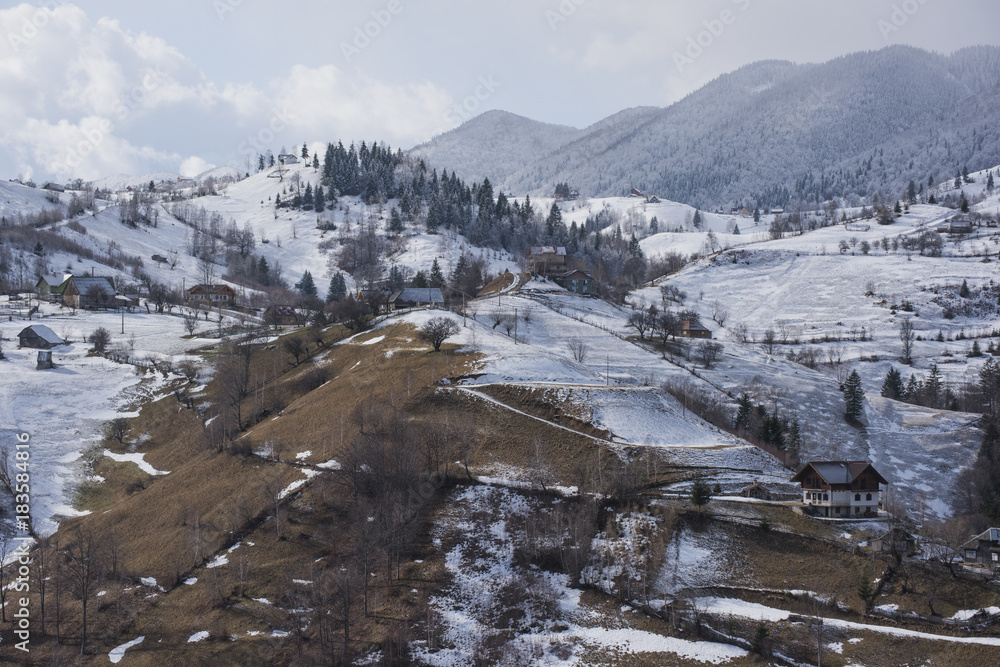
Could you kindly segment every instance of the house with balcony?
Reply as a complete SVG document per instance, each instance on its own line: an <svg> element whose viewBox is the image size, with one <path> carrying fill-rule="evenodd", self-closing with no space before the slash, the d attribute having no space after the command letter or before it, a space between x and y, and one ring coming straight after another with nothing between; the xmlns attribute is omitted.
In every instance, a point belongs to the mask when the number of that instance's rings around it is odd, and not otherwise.
<svg viewBox="0 0 1000 667"><path fill-rule="evenodd" d="M800 483L803 503L808 513L825 518L877 518L881 497L881 485L889 485L886 479L870 464L864 461L819 461L807 463L790 481Z"/></svg>

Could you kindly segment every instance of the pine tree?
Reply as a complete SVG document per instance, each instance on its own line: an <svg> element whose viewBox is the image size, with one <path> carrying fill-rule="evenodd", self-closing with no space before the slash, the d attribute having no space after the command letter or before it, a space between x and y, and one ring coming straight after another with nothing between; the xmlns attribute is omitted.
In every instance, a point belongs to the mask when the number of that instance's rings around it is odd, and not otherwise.
<svg viewBox="0 0 1000 667"><path fill-rule="evenodd" d="M388 226L388 231L394 234L398 234L404 231L404 226L402 218L399 211L396 207L393 207L390 212L390 218Z"/></svg>
<svg viewBox="0 0 1000 667"><path fill-rule="evenodd" d="M747 392L743 392L738 400L738 407L734 425L737 432L746 431L749 427L751 417L753 408L753 404L750 396Z"/></svg>
<svg viewBox="0 0 1000 667"><path fill-rule="evenodd" d="M695 228L699 230L702 228L703 220L700 210L696 209L693 219L693 224Z"/></svg>
<svg viewBox="0 0 1000 667"><path fill-rule="evenodd" d="M328 289L327 302L338 302L344 299L347 295L346 282L342 272L338 272L331 277Z"/></svg>
<svg viewBox="0 0 1000 667"><path fill-rule="evenodd" d="M411 282L411 286L417 288L425 288L429 287L427 278L423 271L418 271Z"/></svg>
<svg viewBox="0 0 1000 667"><path fill-rule="evenodd" d="M759 223L761 217L759 208L755 207L753 214L753 219L755 223Z"/></svg>
<svg viewBox="0 0 1000 667"><path fill-rule="evenodd" d="M881 396L895 400L900 400L904 395L905 391L900 373L894 368L890 368L881 389Z"/></svg>
<svg viewBox="0 0 1000 667"><path fill-rule="evenodd" d="M916 379L915 375L911 374L902 397L904 401L912 403L918 403L922 391L922 384Z"/></svg>
<svg viewBox="0 0 1000 667"><path fill-rule="evenodd" d="M960 288L959 292L959 296L963 298L970 298L970 292L969 288L967 284L967 280L963 279L963 282Z"/></svg>
<svg viewBox="0 0 1000 667"><path fill-rule="evenodd" d="M935 408L939 407L939 402L942 397L943 385L943 381L940 373L937 364L932 364L929 376L924 384L924 393L928 403L928 407Z"/></svg>
<svg viewBox="0 0 1000 667"><path fill-rule="evenodd" d="M326 208L325 193L322 185L317 185L314 196L314 210L317 212L323 212Z"/></svg>
<svg viewBox="0 0 1000 667"><path fill-rule="evenodd" d="M736 235L740 235L741 233L737 223L735 226L734 224L733 234Z"/></svg>
<svg viewBox="0 0 1000 667"><path fill-rule="evenodd" d="M468 259L464 253L459 256L451 275L451 284L454 286L458 285L468 269Z"/></svg>
<svg viewBox="0 0 1000 667"><path fill-rule="evenodd" d="M658 218L655 216L653 216L650 222L650 230L651 234L657 234L659 231L659 227Z"/></svg>
<svg viewBox="0 0 1000 667"><path fill-rule="evenodd" d="M301 295L306 296L317 296L317 289L315 285L314 280L310 271L306 269L300 281L299 281L294 285Z"/></svg>
<svg viewBox="0 0 1000 667"><path fill-rule="evenodd" d="M990 171L987 181L986 185L987 191L992 192L995 186L993 173Z"/></svg>
<svg viewBox="0 0 1000 667"><path fill-rule="evenodd" d="M856 370L852 370L842 388L845 402L845 414L848 419L852 420L856 420L861 416L863 408L864 393L861 379Z"/></svg>
<svg viewBox="0 0 1000 667"><path fill-rule="evenodd" d="M628 249L629 254L634 258L641 258L643 254L641 247L634 233L633 233L630 240L629 244Z"/></svg>
<svg viewBox="0 0 1000 667"><path fill-rule="evenodd" d="M309 156L308 148L306 143L304 142L301 149L301 157L303 160L307 160Z"/></svg>
<svg viewBox="0 0 1000 667"><path fill-rule="evenodd" d="M435 258L432 264L429 280L429 287L443 287L445 283L444 275L443 274L436 258Z"/></svg>
<svg viewBox="0 0 1000 667"><path fill-rule="evenodd" d="M969 203L964 193L963 192L960 202L960 209L962 213L969 213Z"/></svg>
<svg viewBox="0 0 1000 667"><path fill-rule="evenodd" d="M550 238L555 236L557 230L562 221L561 211L556 202L553 202L550 212L546 220L546 233Z"/></svg>
<svg viewBox="0 0 1000 667"><path fill-rule="evenodd" d="M258 167L257 171L259 172L264 170L265 168L264 156L262 155L258 155Z"/></svg>
<svg viewBox="0 0 1000 667"><path fill-rule="evenodd" d="M929 196L928 203L932 205L936 205L937 201L935 196L932 192Z"/></svg>
<svg viewBox="0 0 1000 667"><path fill-rule="evenodd" d="M318 155L318 153L317 153L313 155L313 160L312 165L314 169L318 170L320 166Z"/></svg>
<svg viewBox="0 0 1000 667"><path fill-rule="evenodd" d="M267 260L262 255L258 261L257 270L257 281L263 285L270 285L270 269Z"/></svg>
<svg viewBox="0 0 1000 667"><path fill-rule="evenodd" d="M797 464L801 447L801 429L799 421L796 415L792 420L788 430L787 451L791 459L791 464Z"/></svg>
<svg viewBox="0 0 1000 667"><path fill-rule="evenodd" d="M307 183L306 187L302 196L301 207L305 210L312 210L314 203L314 198L311 183Z"/></svg>
<svg viewBox="0 0 1000 667"><path fill-rule="evenodd" d="M694 482L691 489L690 499L692 504L701 511L701 507L707 504L711 498L711 489L707 483L699 477Z"/></svg>

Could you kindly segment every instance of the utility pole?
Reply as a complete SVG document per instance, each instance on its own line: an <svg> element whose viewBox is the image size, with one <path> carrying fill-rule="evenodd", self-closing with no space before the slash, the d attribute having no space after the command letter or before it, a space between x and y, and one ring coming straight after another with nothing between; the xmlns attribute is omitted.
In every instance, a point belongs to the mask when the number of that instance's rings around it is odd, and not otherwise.
<svg viewBox="0 0 1000 667"><path fill-rule="evenodd" d="M610 387L610 379L609 370L610 366L609 359L609 355L607 355L606 358L606 386Z"/></svg>
<svg viewBox="0 0 1000 667"><path fill-rule="evenodd" d="M514 329L514 342L516 346L517 344L517 322L518 320L517 309L515 306Z"/></svg>
<svg viewBox="0 0 1000 667"><path fill-rule="evenodd" d="M125 307L123 303L120 307L121 311L122 318L121 321L121 334L124 334L124 317Z"/></svg>

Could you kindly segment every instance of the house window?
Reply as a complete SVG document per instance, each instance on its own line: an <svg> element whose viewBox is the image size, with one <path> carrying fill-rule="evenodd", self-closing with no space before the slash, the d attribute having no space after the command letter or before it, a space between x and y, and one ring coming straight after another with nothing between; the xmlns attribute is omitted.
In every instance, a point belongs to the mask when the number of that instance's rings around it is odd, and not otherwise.
<svg viewBox="0 0 1000 667"><path fill-rule="evenodd" d="M856 493L855 496L855 501L860 501L861 499L861 497L859 493Z"/></svg>
<svg viewBox="0 0 1000 667"><path fill-rule="evenodd" d="M866 499L867 501L871 501L872 499L872 495L871 493L867 493L866 495Z"/></svg>
<svg viewBox="0 0 1000 667"><path fill-rule="evenodd" d="M965 550L965 558L968 559L975 559L977 555L977 551L975 550L967 549L969 550Z"/></svg>
<svg viewBox="0 0 1000 667"><path fill-rule="evenodd" d="M1000 561L1000 554L996 553L992 553L991 555L994 562L996 562Z"/></svg>
<svg viewBox="0 0 1000 667"><path fill-rule="evenodd" d="M835 511L838 515L841 511L841 509L840 507L836 507L835 510Z"/></svg>
<svg viewBox="0 0 1000 667"><path fill-rule="evenodd" d="M828 501L829 499L829 497L827 493L824 493L823 495L823 499L824 501Z"/></svg>

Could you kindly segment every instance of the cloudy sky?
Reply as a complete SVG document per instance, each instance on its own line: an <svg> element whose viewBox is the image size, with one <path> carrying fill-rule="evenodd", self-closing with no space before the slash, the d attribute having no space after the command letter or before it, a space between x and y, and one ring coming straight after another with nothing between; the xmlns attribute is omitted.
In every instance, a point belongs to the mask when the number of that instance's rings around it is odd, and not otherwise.
<svg viewBox="0 0 1000 667"><path fill-rule="evenodd" d="M764 58L817 63L846 53L902 43L946 53L974 44L1000 44L1000 4L992 0L508 0L270 0L172 0L168 2L84 0L74 3L53 1L0 8L0 178L66 179L168 170L193 175L212 165L244 165L246 156L312 141L378 139L406 149L489 109L503 109L542 121L584 127L622 109L642 105L667 106L723 73Z"/></svg>

